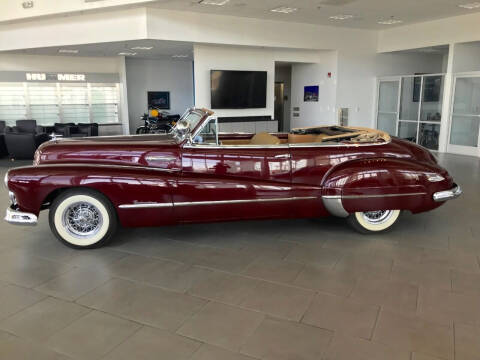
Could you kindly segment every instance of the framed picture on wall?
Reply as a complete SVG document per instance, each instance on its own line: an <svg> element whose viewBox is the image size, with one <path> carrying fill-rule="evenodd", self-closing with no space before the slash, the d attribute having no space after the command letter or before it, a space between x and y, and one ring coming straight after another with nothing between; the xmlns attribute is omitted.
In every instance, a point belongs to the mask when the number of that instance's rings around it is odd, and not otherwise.
<svg viewBox="0 0 480 360"><path fill-rule="evenodd" d="M317 85L315 86L305 86L304 89L304 102L318 102L319 96L319 86Z"/></svg>
<svg viewBox="0 0 480 360"><path fill-rule="evenodd" d="M170 92L166 91L148 91L148 108L151 109L151 108L169 110L170 108Z"/></svg>

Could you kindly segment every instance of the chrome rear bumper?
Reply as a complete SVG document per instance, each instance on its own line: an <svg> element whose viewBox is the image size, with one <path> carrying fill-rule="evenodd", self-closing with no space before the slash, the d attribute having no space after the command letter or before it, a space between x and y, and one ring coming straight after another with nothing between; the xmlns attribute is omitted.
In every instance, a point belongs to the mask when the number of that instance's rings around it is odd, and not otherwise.
<svg viewBox="0 0 480 360"><path fill-rule="evenodd" d="M452 199L459 197L462 193L461 187L456 184L455 183L453 189L438 192L434 193L433 196L434 201L439 202L440 202Z"/></svg>
<svg viewBox="0 0 480 360"><path fill-rule="evenodd" d="M32 225L32 226L37 224L37 216L33 214L19 211L11 207L10 207L6 209L6 215L4 219L6 221L9 223L13 224L22 225Z"/></svg>

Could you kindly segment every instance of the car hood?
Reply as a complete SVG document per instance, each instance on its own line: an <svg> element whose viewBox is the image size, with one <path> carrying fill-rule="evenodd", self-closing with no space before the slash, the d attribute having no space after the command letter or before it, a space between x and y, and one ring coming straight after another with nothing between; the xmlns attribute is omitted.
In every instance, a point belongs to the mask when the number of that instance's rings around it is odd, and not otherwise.
<svg viewBox="0 0 480 360"><path fill-rule="evenodd" d="M160 134L152 134L150 135L116 136L93 137L72 139L73 138L52 140L41 145L35 155L34 165L39 165L72 163L105 164L129 166L149 166L165 168L169 168L176 167L179 160L179 145L172 136Z"/></svg>

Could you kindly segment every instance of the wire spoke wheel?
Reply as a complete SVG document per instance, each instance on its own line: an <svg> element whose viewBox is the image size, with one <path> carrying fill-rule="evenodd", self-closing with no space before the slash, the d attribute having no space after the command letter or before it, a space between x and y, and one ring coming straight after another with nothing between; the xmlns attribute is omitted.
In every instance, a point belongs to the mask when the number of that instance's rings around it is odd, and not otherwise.
<svg viewBox="0 0 480 360"><path fill-rule="evenodd" d="M372 224L381 224L388 220L393 214L393 210L380 210L376 211L362 212L364 220Z"/></svg>
<svg viewBox="0 0 480 360"><path fill-rule="evenodd" d="M117 218L115 213L115 209L108 199L101 194L93 190L87 189L72 189L64 192L55 199L50 208L49 215L49 221L51 229L58 239L70 247L82 249L100 247L107 243L111 238L117 226Z"/></svg>
<svg viewBox="0 0 480 360"><path fill-rule="evenodd" d="M66 208L63 214L63 223L67 230L74 236L87 237L96 234L101 227L103 222L103 218L99 210L92 204L84 202L78 202L80 203L75 203Z"/></svg>
<svg viewBox="0 0 480 360"><path fill-rule="evenodd" d="M353 228L362 233L368 233L385 231L391 228L397 221L401 212L400 210L371 210L373 211L357 212L353 213L348 217L348 221Z"/></svg>

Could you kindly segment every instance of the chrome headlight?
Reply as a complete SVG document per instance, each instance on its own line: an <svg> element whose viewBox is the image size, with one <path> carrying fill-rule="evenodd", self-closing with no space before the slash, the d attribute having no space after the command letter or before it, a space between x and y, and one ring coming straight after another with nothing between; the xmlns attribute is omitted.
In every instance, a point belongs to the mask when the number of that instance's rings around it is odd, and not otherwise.
<svg viewBox="0 0 480 360"><path fill-rule="evenodd" d="M439 182L444 180L446 179L442 176L438 174L429 174L431 175L427 175L427 177L428 181L433 182Z"/></svg>
<svg viewBox="0 0 480 360"><path fill-rule="evenodd" d="M9 177L8 176L9 172L7 171L4 177L4 183L6 188L8 189L8 181Z"/></svg>

